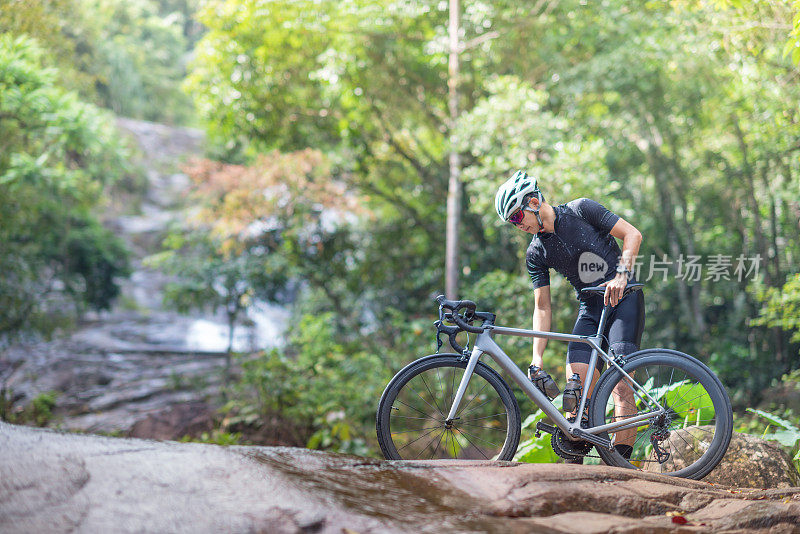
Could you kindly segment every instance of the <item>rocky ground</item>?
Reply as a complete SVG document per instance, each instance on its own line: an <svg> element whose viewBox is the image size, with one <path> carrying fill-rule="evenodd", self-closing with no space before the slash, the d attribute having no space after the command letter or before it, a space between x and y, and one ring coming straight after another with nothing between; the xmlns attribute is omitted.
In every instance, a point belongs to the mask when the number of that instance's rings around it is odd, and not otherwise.
<svg viewBox="0 0 800 534"><path fill-rule="evenodd" d="M221 447L203 444L164 442L70 434L0 423L0 531L11 533L48 532L256 532L272 533L465 532L645 533L662 532L798 532L800 521L800 487L766 490L734 488L609 467L572 465L442 461L420 462L389 462L290 448L248 447Z"/></svg>
<svg viewBox="0 0 800 534"><path fill-rule="evenodd" d="M107 223L127 244L132 253L132 276L122 284L122 294L112 310L87 316L75 331L58 335L51 341L20 344L0 354L0 386L16 407L21 408L43 393L54 392L57 400L51 425L72 430L126 434L156 438L177 438L185 434L197 435L210 427L215 399L219 393L227 343L227 329L224 318L210 311L181 315L164 307L162 290L169 277L143 264L143 258L158 251L165 231L172 222L182 220L182 202L190 184L189 178L180 171L183 162L202 153L203 135L199 131L128 119L118 119L118 125L141 151L140 162L147 180L143 198L135 200L136 206L125 206L133 200L112 199L112 208ZM286 317L286 310L264 304L253 315L250 327L242 328L236 342L238 351L279 344Z"/></svg>

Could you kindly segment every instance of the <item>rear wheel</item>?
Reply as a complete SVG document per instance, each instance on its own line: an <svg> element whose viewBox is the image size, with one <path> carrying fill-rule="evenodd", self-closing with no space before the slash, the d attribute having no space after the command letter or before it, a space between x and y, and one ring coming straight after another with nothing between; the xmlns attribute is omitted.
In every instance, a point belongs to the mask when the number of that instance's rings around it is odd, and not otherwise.
<svg viewBox="0 0 800 534"><path fill-rule="evenodd" d="M381 398L377 414L377 433L382 452L387 459L397 460L428 459L460 459L511 460L516 451L520 436L520 416L518 404L508 386L494 370L479 362L471 378L454 420L448 423L446 419L467 364L456 355L434 355L413 362L398 373L388 385Z"/></svg>
<svg viewBox="0 0 800 534"><path fill-rule="evenodd" d="M623 368L649 395L667 410L663 413L643 420L628 429L608 431L615 445L631 445L633 449L629 460L620 453L598 449L599 454L607 464L685 478L700 479L709 473L720 461L728 448L732 431L732 415L730 401L721 383L709 368L692 357L682 353L665 349L655 349L632 355ZM640 391L638 396L632 396L630 381L615 369L609 369L600 379L596 387L590 410L592 427L619 421L654 411L654 404Z"/></svg>

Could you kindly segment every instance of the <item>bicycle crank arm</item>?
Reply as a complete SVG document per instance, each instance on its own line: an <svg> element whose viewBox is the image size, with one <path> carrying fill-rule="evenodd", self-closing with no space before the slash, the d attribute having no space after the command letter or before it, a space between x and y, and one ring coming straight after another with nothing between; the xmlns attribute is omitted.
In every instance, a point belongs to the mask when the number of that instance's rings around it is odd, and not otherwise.
<svg viewBox="0 0 800 534"><path fill-rule="evenodd" d="M580 429L574 429L572 432L573 436L584 440L591 443L597 447L601 447L607 450L611 451L615 450L610 439L604 438L584 431Z"/></svg>
<svg viewBox="0 0 800 534"><path fill-rule="evenodd" d="M588 433L580 429L573 429L573 436L584 440L596 446L605 448L610 451L614 450L611 440ZM545 423L539 420L536 425L537 435L542 431L553 435L557 430L557 427Z"/></svg>

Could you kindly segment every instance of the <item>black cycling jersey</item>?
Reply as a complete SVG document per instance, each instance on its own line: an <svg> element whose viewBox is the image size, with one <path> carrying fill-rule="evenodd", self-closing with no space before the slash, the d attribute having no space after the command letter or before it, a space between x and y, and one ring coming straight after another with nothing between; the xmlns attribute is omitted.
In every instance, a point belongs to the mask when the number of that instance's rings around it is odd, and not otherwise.
<svg viewBox="0 0 800 534"><path fill-rule="evenodd" d="M586 198L579 198L568 203L552 207L555 213L554 232L544 232L534 236L527 250L526 257L527 270L533 282L534 289L550 284L549 269L553 268L567 278L576 291L578 300L585 300L587 296L581 296L580 288L594 286L614 278L621 251L614 237L608 234L620 217L593 200Z"/></svg>
<svg viewBox="0 0 800 534"><path fill-rule="evenodd" d="M553 268L567 278L575 289L581 304L573 331L575 335L596 335L603 304L603 295L580 295L580 288L597 285L614 278L621 251L614 237L608 233L620 218L592 199L581 198L552 208L555 213L554 232L537 234L532 240L526 255L526 264L535 288L550 285L549 268ZM645 320L644 299L640 290L626 296L611 311L604 330L603 349L607 349L609 344L616 354L627 355L639 349ZM568 348L567 363L589 363L591 347L585 343L570 342ZM600 358L597 363L598 369L602 368L603 362Z"/></svg>

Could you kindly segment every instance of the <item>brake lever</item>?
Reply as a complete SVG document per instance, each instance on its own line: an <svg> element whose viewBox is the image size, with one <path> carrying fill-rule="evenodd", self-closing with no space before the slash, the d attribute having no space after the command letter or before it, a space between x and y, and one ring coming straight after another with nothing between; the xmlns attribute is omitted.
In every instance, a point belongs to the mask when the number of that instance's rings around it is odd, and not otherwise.
<svg viewBox="0 0 800 534"><path fill-rule="evenodd" d="M437 345L435 353L439 354L440 350L443 345L443 342L441 338L441 334L443 333L440 328L441 328L442 323L441 318L440 320L435 322L434 324L437 328L436 335L435 334L436 339L436 343Z"/></svg>
<svg viewBox="0 0 800 534"><path fill-rule="evenodd" d="M456 341L456 336L461 329L456 326L448 326L444 325L442 319L434 323L437 329L436 338L437 347L436 351L437 355L443 344L441 337L442 334L447 335L450 343L453 348L460 353L463 353L465 349Z"/></svg>

